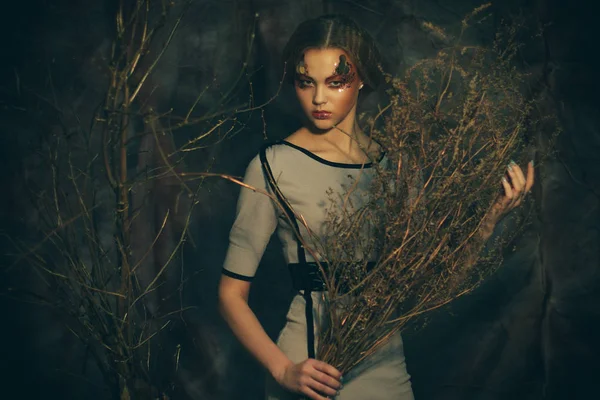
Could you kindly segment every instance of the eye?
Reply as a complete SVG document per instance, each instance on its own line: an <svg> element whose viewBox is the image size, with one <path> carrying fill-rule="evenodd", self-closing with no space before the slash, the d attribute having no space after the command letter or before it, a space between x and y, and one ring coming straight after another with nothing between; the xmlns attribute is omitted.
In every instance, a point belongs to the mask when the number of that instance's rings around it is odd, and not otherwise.
<svg viewBox="0 0 600 400"><path fill-rule="evenodd" d="M328 85L334 88L338 88L342 86L343 84L343 82L338 80L334 81L331 81Z"/></svg>
<svg viewBox="0 0 600 400"><path fill-rule="evenodd" d="M304 79L297 79L296 81L298 86L301 88L305 88L310 86L312 85L312 81Z"/></svg>

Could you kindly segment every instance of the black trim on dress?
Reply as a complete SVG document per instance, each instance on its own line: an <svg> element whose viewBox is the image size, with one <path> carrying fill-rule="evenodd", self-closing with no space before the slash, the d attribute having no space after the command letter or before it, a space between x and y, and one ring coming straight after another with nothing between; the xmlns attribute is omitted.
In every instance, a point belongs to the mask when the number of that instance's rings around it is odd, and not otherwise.
<svg viewBox="0 0 600 400"><path fill-rule="evenodd" d="M294 230L297 237L297 250L298 264L307 270L306 254L302 242L302 238L296 217L287 200L277 185L273 174L266 156L266 149L274 144L282 142L267 143L260 148L259 156L265 177L271 189L276 196L280 204L283 208ZM307 342L308 358L316 358L315 350L314 323L312 294L312 287L306 287L302 294L305 301L305 312L307 335Z"/></svg>
<svg viewBox="0 0 600 400"><path fill-rule="evenodd" d="M321 158L301 147L297 146L285 141L267 142L260 149L259 156L265 177L270 188L276 196L279 203L283 208L295 232L297 239L297 253L298 263L292 263L288 265L295 289L303 291L302 295L305 300L305 310L308 358L316 358L315 349L314 324L312 292L324 291L326 289L320 268L313 262L307 262L306 257L305 249L302 243L302 238L296 217L289 203L277 185L276 181L266 156L266 149L271 146L277 144L285 144L302 152L314 159L325 164L336 167L351 168L367 168L373 165L373 162L362 164L347 164L331 162ZM367 269L372 269L375 263L368 263ZM385 154L383 150L378 161L379 163L383 158ZM327 263L322 263L323 268L327 268Z"/></svg>
<svg viewBox="0 0 600 400"><path fill-rule="evenodd" d="M247 276L235 273L225 269L224 267L222 270L222 274L230 277L236 279L244 281L251 282L252 281L254 277L252 276Z"/></svg>
<svg viewBox="0 0 600 400"><path fill-rule="evenodd" d="M330 161L322 158L304 148L287 141L281 140L274 143L277 144L283 144L293 148L301 152L315 160L326 165L339 168L357 169L366 168L371 168L374 164L374 162L363 163L342 163ZM382 150L376 162L379 164L385 155L385 151Z"/></svg>

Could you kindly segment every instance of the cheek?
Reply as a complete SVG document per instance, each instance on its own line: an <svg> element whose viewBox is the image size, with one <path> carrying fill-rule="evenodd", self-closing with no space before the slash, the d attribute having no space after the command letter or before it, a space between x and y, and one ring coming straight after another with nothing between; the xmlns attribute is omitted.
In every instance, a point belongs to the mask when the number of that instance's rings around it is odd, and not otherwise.
<svg viewBox="0 0 600 400"><path fill-rule="evenodd" d="M349 109L353 107L357 100L358 94L358 88L351 87L344 89L338 90L335 95L336 101L337 106L341 109Z"/></svg>
<svg viewBox="0 0 600 400"><path fill-rule="evenodd" d="M310 90L308 89L302 89L295 85L295 89L296 97L304 109L312 103L312 94Z"/></svg>

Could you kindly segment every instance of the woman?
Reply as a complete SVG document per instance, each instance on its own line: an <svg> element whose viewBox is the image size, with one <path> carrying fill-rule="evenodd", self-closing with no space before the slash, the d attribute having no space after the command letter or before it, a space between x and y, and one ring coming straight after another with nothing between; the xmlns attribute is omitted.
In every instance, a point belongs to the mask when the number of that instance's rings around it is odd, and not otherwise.
<svg viewBox="0 0 600 400"><path fill-rule="evenodd" d="M314 340L323 324L324 294L316 287L302 286L302 281L318 255L313 249L304 249L297 239L311 237L304 224L298 224L287 209L279 207L269 196L242 187L219 290L219 303L222 314L239 340L268 371L266 394L268 400L296 399L301 395L317 400L334 397L339 400L403 400L414 399L404 359L402 339L399 332L373 355L343 377L333 366L314 359ZM381 80L379 65L380 55L371 37L351 20L337 15L329 15L306 21L299 26L290 39L284 53L287 75L293 85L307 121L305 125L282 141L267 148L250 162L244 180L247 185L278 195L280 204L287 203L317 237L326 234L323 230L328 204L327 193L330 188L341 191L350 180L369 184L375 162L385 166L388 161L379 145L362 132L356 121L356 110L359 93L376 88ZM267 335L247 303L251 281L270 237L276 229L298 293L293 300L287 316L287 322L275 344ZM518 166L509 166L510 181L503 179L504 195L500 197L489 220L490 231L501 216L517 205L533 183L533 167L531 163L527 180Z"/></svg>

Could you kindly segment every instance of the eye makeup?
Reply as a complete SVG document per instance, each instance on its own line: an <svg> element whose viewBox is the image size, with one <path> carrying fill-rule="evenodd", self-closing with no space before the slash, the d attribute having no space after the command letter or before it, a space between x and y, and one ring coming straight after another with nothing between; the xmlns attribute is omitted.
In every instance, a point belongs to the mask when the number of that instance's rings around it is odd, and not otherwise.
<svg viewBox="0 0 600 400"><path fill-rule="evenodd" d="M339 61L336 65L332 75L325 80L325 83L331 88L340 90L340 91L351 88L356 79L356 73L354 70L354 66L348 60L346 55L343 54L339 56ZM308 67L304 60L303 56L296 66L295 71L295 80L297 88L304 89L313 86L315 82L309 75Z"/></svg>
<svg viewBox="0 0 600 400"><path fill-rule="evenodd" d="M304 89L308 87L313 84L312 80L307 78L303 76L297 76L295 82L296 80L296 84L300 89Z"/></svg>
<svg viewBox="0 0 600 400"><path fill-rule="evenodd" d="M337 89L342 90L347 88L351 86L351 81L349 84L342 78L338 76L333 76L326 79L326 84L332 89ZM314 83L313 79L309 77L302 75L304 76L296 76L295 82L298 87L302 89L306 88L311 87Z"/></svg>
<svg viewBox="0 0 600 400"><path fill-rule="evenodd" d="M297 64L295 68L295 80L296 84L299 88L304 89L309 86L308 82L313 82L308 76L308 68L304 60L304 55L301 59Z"/></svg>
<svg viewBox="0 0 600 400"><path fill-rule="evenodd" d="M295 70L297 75L308 75L308 69L305 63L304 58L303 56L302 58L297 64Z"/></svg>
<svg viewBox="0 0 600 400"><path fill-rule="evenodd" d="M340 79L341 83L341 88L346 89L350 88L354 82L356 77L356 73L352 64L348 61L346 56L342 54L339 58L339 62L334 71L334 75Z"/></svg>

